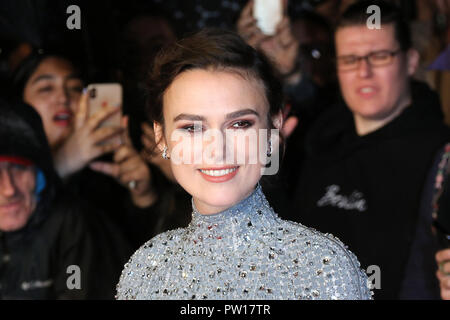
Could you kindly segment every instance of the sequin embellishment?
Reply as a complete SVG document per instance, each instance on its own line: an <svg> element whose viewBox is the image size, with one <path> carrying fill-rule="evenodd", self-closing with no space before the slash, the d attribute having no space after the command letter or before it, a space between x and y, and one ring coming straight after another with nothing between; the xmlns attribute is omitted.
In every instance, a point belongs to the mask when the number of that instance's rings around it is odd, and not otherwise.
<svg viewBox="0 0 450 320"><path fill-rule="evenodd" d="M336 238L328 234L323 234L300 224L280 219L269 205L259 185L250 196L231 208L214 215L201 215L193 205L192 221L187 228L180 228L159 235L149 241L136 251L125 266L117 288L116 299L309 299L371 299L372 295L367 277L355 256Z"/></svg>

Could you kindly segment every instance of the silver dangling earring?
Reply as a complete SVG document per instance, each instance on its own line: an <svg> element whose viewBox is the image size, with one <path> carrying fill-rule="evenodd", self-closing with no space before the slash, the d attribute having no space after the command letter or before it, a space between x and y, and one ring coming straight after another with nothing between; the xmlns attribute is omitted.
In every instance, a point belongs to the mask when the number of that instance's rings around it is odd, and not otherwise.
<svg viewBox="0 0 450 320"><path fill-rule="evenodd" d="M271 140L269 140L268 143L268 148L267 157L268 157L270 158L272 154L272 147Z"/></svg>
<svg viewBox="0 0 450 320"><path fill-rule="evenodd" d="M162 158L166 160L170 159L170 157L168 155L168 150L167 146L165 146L162 153Z"/></svg>

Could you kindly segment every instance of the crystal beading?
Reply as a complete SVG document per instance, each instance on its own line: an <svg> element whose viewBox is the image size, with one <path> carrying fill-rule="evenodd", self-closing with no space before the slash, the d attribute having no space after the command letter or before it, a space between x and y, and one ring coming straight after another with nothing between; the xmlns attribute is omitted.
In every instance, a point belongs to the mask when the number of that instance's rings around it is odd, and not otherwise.
<svg viewBox="0 0 450 320"><path fill-rule="evenodd" d="M259 185L251 195L236 205L222 212L211 215L203 215L198 212L193 202L192 220L188 227L168 231L153 238L136 251L125 266L117 287L116 299L327 299L371 299L372 295L369 282L356 257L336 238L329 234L324 234L300 224L280 219L269 205Z"/></svg>

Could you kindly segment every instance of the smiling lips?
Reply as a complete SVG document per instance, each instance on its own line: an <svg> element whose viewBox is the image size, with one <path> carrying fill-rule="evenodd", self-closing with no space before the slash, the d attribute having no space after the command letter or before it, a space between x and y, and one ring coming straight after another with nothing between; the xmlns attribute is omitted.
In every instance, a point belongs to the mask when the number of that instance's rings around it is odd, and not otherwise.
<svg viewBox="0 0 450 320"><path fill-rule="evenodd" d="M212 168L198 169L200 173L204 179L210 182L218 183L225 182L232 179L237 173L239 167L224 167L222 168Z"/></svg>
<svg viewBox="0 0 450 320"><path fill-rule="evenodd" d="M57 112L53 118L54 123L59 126L66 126L70 125L71 121L73 117L73 113L72 112L68 110Z"/></svg>

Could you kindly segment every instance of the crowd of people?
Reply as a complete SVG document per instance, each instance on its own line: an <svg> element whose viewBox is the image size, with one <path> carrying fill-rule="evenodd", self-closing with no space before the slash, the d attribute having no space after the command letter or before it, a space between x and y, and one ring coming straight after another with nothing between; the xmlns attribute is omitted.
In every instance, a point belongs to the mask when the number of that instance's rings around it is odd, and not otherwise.
<svg viewBox="0 0 450 320"><path fill-rule="evenodd" d="M412 1L364 0L282 1L283 15L273 35L262 33L253 14L255 1L195 1L156 2L147 12L131 5L120 18L120 32L114 33L114 52L105 52L103 63L95 64L99 49L82 42L65 47L63 42L37 44L12 33L11 25L0 23L1 50L0 131L0 299L443 299L450 300L450 130L448 97L450 62L450 0ZM106 105L94 113L90 112L88 83L120 82L123 92L122 108ZM184 137L184 154L183 161L212 148L200 135L210 132L233 131L234 139L212 150L212 162L176 162L179 146L173 136ZM368 6L380 7L380 28L368 28ZM252 146L269 159L266 163L251 163ZM250 132L271 131L267 138L248 141ZM281 165L274 176L266 173L276 157ZM122 110L118 125L103 125ZM231 164L222 162L230 151L237 156ZM369 278L370 270L378 270L378 276ZM14 6L3 5L9 14ZM91 32L98 26L89 23Z"/></svg>

